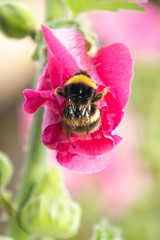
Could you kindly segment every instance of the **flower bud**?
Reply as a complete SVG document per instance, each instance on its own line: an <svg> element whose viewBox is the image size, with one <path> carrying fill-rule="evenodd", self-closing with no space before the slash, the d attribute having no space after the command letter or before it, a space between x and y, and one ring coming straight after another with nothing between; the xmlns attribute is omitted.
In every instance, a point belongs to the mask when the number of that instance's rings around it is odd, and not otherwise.
<svg viewBox="0 0 160 240"><path fill-rule="evenodd" d="M36 22L35 15L32 9L26 4L22 2L14 1L5 1L1 3L0 4L0 30L9 37L16 38L22 38L28 35L34 36L33 35L35 30L35 26Z"/></svg>
<svg viewBox="0 0 160 240"><path fill-rule="evenodd" d="M66 238L71 237L76 234L79 226L80 218L81 214L79 206L75 203L68 199L61 197L53 201L50 201L46 196L42 195L41 197L34 199L27 204L26 205L23 209L20 216L21 223L23 224L24 228L34 235L37 236L43 236L52 237L57 239L62 238ZM54 189L51 190L54 191Z"/></svg>
<svg viewBox="0 0 160 240"><path fill-rule="evenodd" d="M9 159L4 153L0 152L0 188L5 186L9 181L11 177L13 171L12 166L9 160Z"/></svg>
<svg viewBox="0 0 160 240"><path fill-rule="evenodd" d="M19 217L21 223L26 230L33 234L37 236L47 236L55 238L67 237L71 237L77 232L79 225L81 213L79 206L71 200L65 188L64 188L60 174L57 168L55 168L50 171L43 173L40 179L32 193L30 198L23 208L21 210Z"/></svg>
<svg viewBox="0 0 160 240"><path fill-rule="evenodd" d="M54 200L58 198L59 196L68 197L68 194L63 184L61 175L57 168L54 168L50 170L42 173L40 177L39 175L39 181L36 186L33 192L32 197L40 197L45 194L50 200Z"/></svg>

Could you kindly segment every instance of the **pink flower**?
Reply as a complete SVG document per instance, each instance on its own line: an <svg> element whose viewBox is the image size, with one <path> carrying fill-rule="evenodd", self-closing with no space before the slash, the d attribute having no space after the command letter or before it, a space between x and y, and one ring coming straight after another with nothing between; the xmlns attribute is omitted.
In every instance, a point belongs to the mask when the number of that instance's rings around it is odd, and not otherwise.
<svg viewBox="0 0 160 240"><path fill-rule="evenodd" d="M71 29L49 29L43 25L42 29L44 37L48 47L48 62L43 71L40 77L36 91L28 89L24 91L26 101L23 107L24 111L28 113L33 113L42 106L45 106L45 110L42 131L42 142L50 149L56 150L57 153L56 157L58 162L63 166L74 171L84 173L91 173L100 171L106 167L113 157L115 145L122 139L115 132L116 127L118 126L123 116L123 110L128 100L130 93L130 83L132 76L132 59L129 50L125 45L117 43L109 46L100 48L95 57L90 57L87 53L88 49L88 45L81 33ZM67 137L62 134L61 127L62 111L65 105L65 100L54 93L57 86L63 87L64 83L68 80L80 69L88 69L94 66L99 63L101 64L89 72L90 76L96 83L97 88L99 92L107 86L111 87L104 99L97 104L100 111L101 119L101 124L98 130L93 133L89 133L86 139L84 140L72 133L71 138L76 148L73 148Z"/></svg>

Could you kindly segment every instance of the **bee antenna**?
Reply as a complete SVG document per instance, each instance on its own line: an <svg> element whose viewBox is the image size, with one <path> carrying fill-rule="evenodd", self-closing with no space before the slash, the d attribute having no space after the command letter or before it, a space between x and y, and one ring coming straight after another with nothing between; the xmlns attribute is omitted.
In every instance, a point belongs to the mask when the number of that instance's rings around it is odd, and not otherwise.
<svg viewBox="0 0 160 240"><path fill-rule="evenodd" d="M87 72L92 70L101 64L102 63L99 63L97 64L91 68L87 70Z"/></svg>

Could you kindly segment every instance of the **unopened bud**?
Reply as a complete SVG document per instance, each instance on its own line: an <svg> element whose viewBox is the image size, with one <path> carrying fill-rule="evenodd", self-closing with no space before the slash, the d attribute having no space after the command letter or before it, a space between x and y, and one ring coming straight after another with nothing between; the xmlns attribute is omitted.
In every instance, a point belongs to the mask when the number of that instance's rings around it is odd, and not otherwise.
<svg viewBox="0 0 160 240"><path fill-rule="evenodd" d="M50 201L46 196L42 195L41 197L34 199L26 204L26 206L22 209L20 217L21 222L24 228L31 233L36 236L43 236L52 237L56 239L62 238L66 238L74 236L76 234L79 227L80 218L81 216L81 212L79 206L75 203L68 199L63 198L59 198L53 201Z"/></svg>
<svg viewBox="0 0 160 240"><path fill-rule="evenodd" d="M63 184L62 180L61 175L57 168L51 170L43 173L40 177L39 181L32 192L30 198L23 207L20 212L19 218L24 228L31 233L37 236L42 236L40 235L56 238L56 239L63 238L71 237L77 233L80 221L81 215L81 210L78 204L72 201Z"/></svg>
<svg viewBox="0 0 160 240"><path fill-rule="evenodd" d="M28 35L33 36L35 31L35 28L36 20L34 11L26 4L22 2L14 1L4 1L0 3L0 29L3 33L9 37L16 38L22 38Z"/></svg>

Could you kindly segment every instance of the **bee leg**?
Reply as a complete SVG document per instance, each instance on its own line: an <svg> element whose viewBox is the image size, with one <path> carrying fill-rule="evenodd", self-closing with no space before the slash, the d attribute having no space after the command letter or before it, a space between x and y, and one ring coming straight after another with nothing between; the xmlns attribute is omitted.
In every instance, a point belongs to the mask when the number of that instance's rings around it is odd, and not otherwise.
<svg viewBox="0 0 160 240"><path fill-rule="evenodd" d="M55 95L56 94L62 97L66 98L66 97L61 87L56 87L55 91Z"/></svg>
<svg viewBox="0 0 160 240"><path fill-rule="evenodd" d="M68 130L67 134L69 142L70 142L74 149L76 148L72 142L70 136L70 131Z"/></svg>
<svg viewBox="0 0 160 240"><path fill-rule="evenodd" d="M89 130L89 121L87 121L85 125L85 129L88 136Z"/></svg>
<svg viewBox="0 0 160 240"><path fill-rule="evenodd" d="M110 88L111 87L108 87L104 88L102 92L101 92L97 95L95 97L92 101L93 102L97 102L102 100L104 96L105 95L106 95L108 91Z"/></svg>
<svg viewBox="0 0 160 240"><path fill-rule="evenodd" d="M88 126L87 128L87 131L86 131L88 135L90 129L89 128Z"/></svg>

